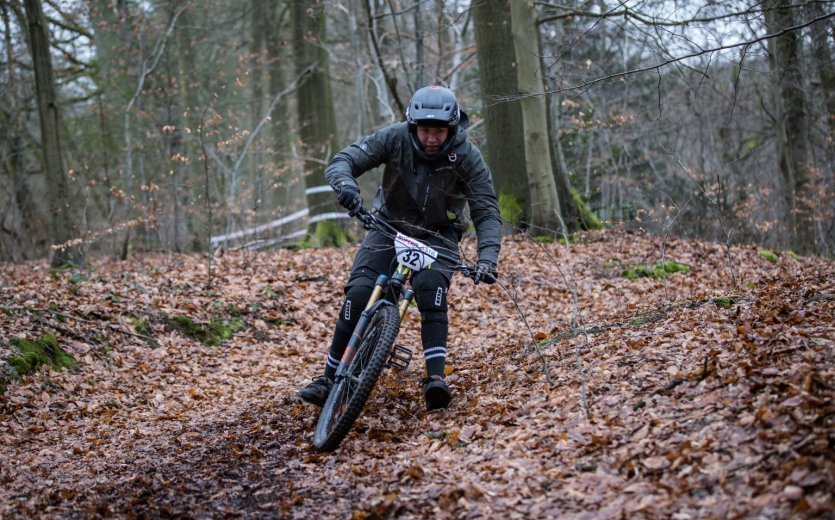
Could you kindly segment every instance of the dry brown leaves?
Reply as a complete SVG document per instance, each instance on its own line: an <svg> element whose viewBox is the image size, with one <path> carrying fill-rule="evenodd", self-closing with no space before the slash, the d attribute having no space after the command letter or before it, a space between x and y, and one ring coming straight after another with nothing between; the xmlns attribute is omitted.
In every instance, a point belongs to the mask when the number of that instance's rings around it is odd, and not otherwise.
<svg viewBox="0 0 835 520"><path fill-rule="evenodd" d="M39 337L53 328L63 347L81 361L79 369L59 373L46 369L12 383L0 399L0 517L24 517L36 514L92 516L181 516L232 515L305 518L325 514L351 518L509 516L587 518L646 516L683 519L727 516L808 517L832 514L835 479L835 364L835 287L833 262L783 255L779 263L767 263L754 248L733 247L732 260L741 287L733 288L723 246L678 240L666 243L666 256L693 268L662 280L625 281L605 261L648 263L659 260L660 238L610 231L586 234L581 244L540 248L520 239L505 240L501 272L540 341L555 385L549 388L537 355L508 295L498 286L477 286L458 278L451 292L450 383L456 395L450 410L425 414L417 383L422 376L417 319L405 325L399 342L414 347L417 358L405 374L385 374L356 427L335 454L317 454L309 445L317 411L298 402L294 391L320 371L353 248L229 256L219 259L209 288L205 261L196 257L147 255L124 262L97 259L92 270L51 274L42 262L0 266L0 326L4 344L12 337ZM219 347L206 347L167 327L162 317L182 314L205 322L216 316L240 316L249 326ZM576 289L585 335L572 330L572 287ZM130 333L135 317L150 324L153 343ZM719 308L710 298L730 295L739 297L730 308ZM585 379L590 420L580 400L581 378ZM582 373L573 356L579 349Z"/></svg>

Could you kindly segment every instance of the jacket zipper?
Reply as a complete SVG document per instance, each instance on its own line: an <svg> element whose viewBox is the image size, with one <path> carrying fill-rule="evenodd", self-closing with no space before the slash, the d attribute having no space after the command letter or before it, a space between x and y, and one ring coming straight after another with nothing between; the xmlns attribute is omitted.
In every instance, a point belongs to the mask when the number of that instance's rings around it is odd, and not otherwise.
<svg viewBox="0 0 835 520"><path fill-rule="evenodd" d="M431 171L428 174L427 172L426 186L426 190L423 204L421 214L422 212L422 218L426 219L425 218L426 211L426 207L428 203L429 194L430 190L430 185L429 178L427 178L431 175Z"/></svg>

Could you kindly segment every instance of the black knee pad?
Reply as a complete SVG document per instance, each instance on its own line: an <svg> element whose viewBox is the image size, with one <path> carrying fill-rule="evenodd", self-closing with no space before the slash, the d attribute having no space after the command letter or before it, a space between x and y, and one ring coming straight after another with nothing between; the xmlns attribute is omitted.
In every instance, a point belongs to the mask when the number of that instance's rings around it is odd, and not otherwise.
<svg viewBox="0 0 835 520"><path fill-rule="evenodd" d="M369 287L358 285L347 287L346 296L340 311L339 321L352 327L356 324L372 293L373 289Z"/></svg>
<svg viewBox="0 0 835 520"><path fill-rule="evenodd" d="M431 270L422 271L415 275L412 281L412 285L415 292L416 300L418 308L423 314L430 313L441 313L446 314L447 310L447 293L449 284L445 276L439 272Z"/></svg>

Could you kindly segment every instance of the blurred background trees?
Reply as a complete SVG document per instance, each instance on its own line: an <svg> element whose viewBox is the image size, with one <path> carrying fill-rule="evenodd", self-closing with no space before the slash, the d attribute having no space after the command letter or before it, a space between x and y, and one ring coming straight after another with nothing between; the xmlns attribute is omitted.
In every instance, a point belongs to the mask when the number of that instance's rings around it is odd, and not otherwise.
<svg viewBox="0 0 835 520"><path fill-rule="evenodd" d="M562 219L570 230L603 224L640 226L654 232L750 243L832 255L835 236L834 120L835 96L833 2L818 0L732 0L708 3L659 0L531 2L519 0L149 0L9 0L0 4L2 47L0 63L0 261L50 256L62 262L90 253L122 256L141 250L206 251L211 245L262 247L303 239L312 220L336 209L321 172L333 152L380 126L400 120L411 92L423 83L442 83L454 89L472 121L470 134L492 166L509 232L515 224L535 235L561 234ZM29 22L34 7L43 9L53 81L54 102L37 74L44 62ZM547 128L536 152L529 128ZM367 199L373 194L375 175L360 182ZM541 193L543 170L557 201ZM56 116L38 116L45 107Z"/></svg>

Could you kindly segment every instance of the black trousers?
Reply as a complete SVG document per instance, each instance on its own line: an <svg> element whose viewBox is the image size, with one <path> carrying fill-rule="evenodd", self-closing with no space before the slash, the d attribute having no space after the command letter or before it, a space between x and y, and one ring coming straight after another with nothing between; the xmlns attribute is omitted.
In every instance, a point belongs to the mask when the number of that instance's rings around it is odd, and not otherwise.
<svg viewBox="0 0 835 520"><path fill-rule="evenodd" d="M345 288L346 294L350 287L355 286L373 287L379 274L392 275L397 266L393 240L377 230L371 230L364 240L354 260L350 276ZM459 254L457 233L450 229L418 239L446 256L457 259ZM415 274L413 281L413 286L430 271L441 274L445 280L448 289L453 273L451 268L455 265L450 261L439 258L431 267Z"/></svg>

